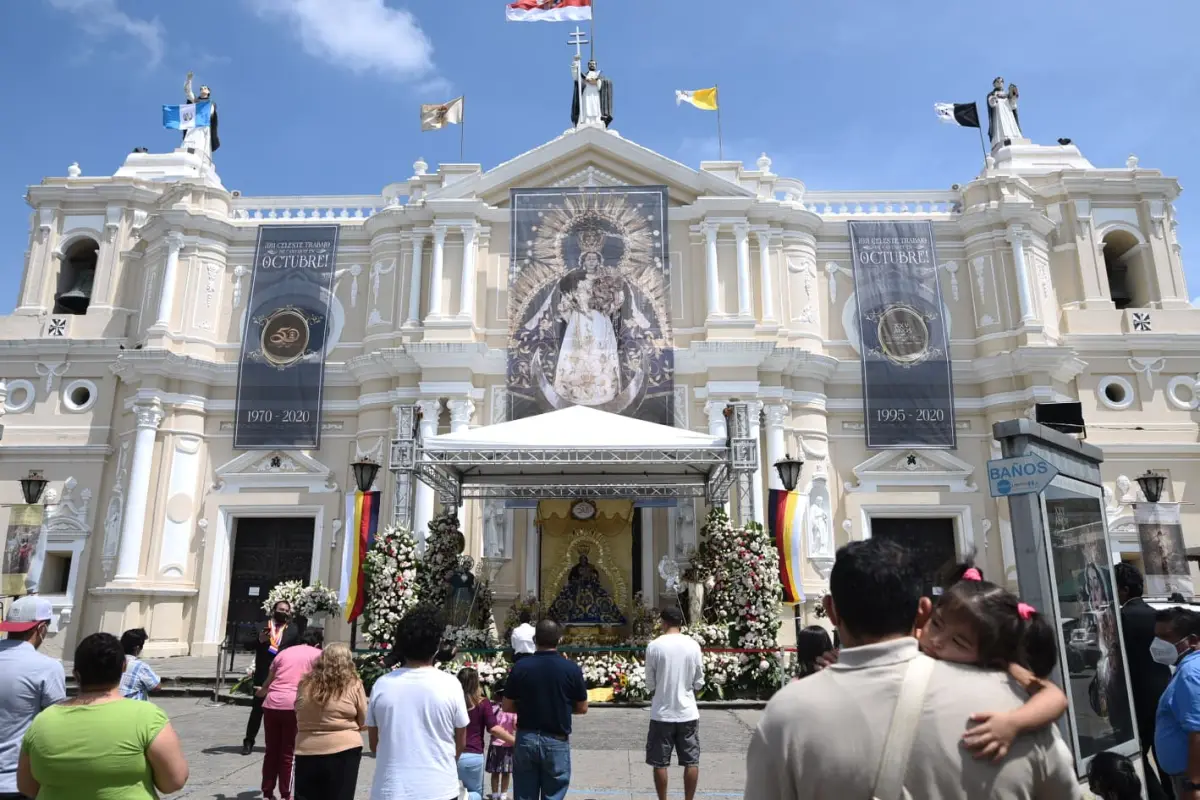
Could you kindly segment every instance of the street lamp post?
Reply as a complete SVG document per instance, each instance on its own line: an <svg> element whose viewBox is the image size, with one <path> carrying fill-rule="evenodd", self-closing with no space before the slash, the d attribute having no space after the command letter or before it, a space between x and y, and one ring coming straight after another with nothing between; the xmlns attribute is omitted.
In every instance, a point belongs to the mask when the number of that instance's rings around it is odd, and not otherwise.
<svg viewBox="0 0 1200 800"><path fill-rule="evenodd" d="M27 477L20 479L21 489L25 500L27 504L32 505L37 504L41 498L48 481L44 478L41 470L30 470Z"/></svg>
<svg viewBox="0 0 1200 800"><path fill-rule="evenodd" d="M784 458L776 462L774 466L778 473L784 489L789 492L794 491L798 483L804 462L800 459L793 459L789 454L785 454Z"/></svg>
<svg viewBox="0 0 1200 800"><path fill-rule="evenodd" d="M1167 475L1154 470L1149 470L1136 479L1148 503L1157 503L1160 501L1165 484Z"/></svg>

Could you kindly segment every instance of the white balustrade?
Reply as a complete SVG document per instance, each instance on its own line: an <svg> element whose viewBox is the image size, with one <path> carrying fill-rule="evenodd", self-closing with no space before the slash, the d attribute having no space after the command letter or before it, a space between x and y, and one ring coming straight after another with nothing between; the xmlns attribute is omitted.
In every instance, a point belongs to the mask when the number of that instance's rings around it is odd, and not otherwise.
<svg viewBox="0 0 1200 800"><path fill-rule="evenodd" d="M386 207L397 207L397 198L387 200L381 196L365 195L357 196L271 197L239 197L234 200L232 214L234 220L269 220L273 222L286 221L308 222L314 220L353 221L366 219ZM402 202L408 198L398 198Z"/></svg>
<svg viewBox="0 0 1200 800"><path fill-rule="evenodd" d="M960 193L951 191L879 192L859 192L809 191L804 193L799 204L809 211L824 217L868 216L951 216L962 212L962 197ZM776 198L782 202L797 202L794 196L782 191Z"/></svg>

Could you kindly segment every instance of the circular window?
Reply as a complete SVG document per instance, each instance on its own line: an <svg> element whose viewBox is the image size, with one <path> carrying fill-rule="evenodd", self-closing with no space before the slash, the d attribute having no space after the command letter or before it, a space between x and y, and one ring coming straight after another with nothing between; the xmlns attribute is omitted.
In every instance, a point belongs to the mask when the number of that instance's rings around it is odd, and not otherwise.
<svg viewBox="0 0 1200 800"><path fill-rule="evenodd" d="M97 387L92 381L80 379L70 382L63 388L63 404L67 410L77 413L89 410L95 403L97 396Z"/></svg>
<svg viewBox="0 0 1200 800"><path fill-rule="evenodd" d="M1196 410L1200 405L1200 396L1197 392L1197 380L1189 376L1180 375L1173 378L1169 381L1167 388L1167 395L1170 402L1177 408L1185 410Z"/></svg>
<svg viewBox="0 0 1200 800"><path fill-rule="evenodd" d="M26 411L34 404L36 396L33 384L27 380L20 379L7 381L7 397L4 404L6 413L20 413Z"/></svg>
<svg viewBox="0 0 1200 800"><path fill-rule="evenodd" d="M1135 397L1132 384L1125 378L1118 376L1108 376L1101 379L1097 391L1100 402L1106 407L1115 410L1124 410L1133 405Z"/></svg>

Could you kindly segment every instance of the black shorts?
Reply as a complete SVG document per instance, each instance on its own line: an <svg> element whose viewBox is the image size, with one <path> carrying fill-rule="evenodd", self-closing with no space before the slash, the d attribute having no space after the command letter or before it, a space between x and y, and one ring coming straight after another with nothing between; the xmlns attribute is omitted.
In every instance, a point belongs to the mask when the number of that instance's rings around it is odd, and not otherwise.
<svg viewBox="0 0 1200 800"><path fill-rule="evenodd" d="M679 766L699 766L700 748L698 732L699 720L683 722L666 722L651 720L646 743L646 764L656 768L670 767L672 751L677 751Z"/></svg>

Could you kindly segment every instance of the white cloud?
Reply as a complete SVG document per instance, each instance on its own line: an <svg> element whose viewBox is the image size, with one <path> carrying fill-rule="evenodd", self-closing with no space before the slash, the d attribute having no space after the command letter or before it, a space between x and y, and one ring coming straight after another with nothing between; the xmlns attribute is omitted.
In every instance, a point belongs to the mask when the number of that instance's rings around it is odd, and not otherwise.
<svg viewBox="0 0 1200 800"><path fill-rule="evenodd" d="M49 4L56 9L71 14L80 28L89 35L101 39L114 35L131 37L143 46L148 54L147 67L156 67L161 60L165 49L165 29L157 19L140 19L132 17L119 8L116 0L48 0Z"/></svg>
<svg viewBox="0 0 1200 800"><path fill-rule="evenodd" d="M282 19L291 26L308 54L356 73L375 72L390 78L405 80L424 76L433 69L432 44L411 12L389 7L381 0L249 0L257 13L263 19Z"/></svg>

